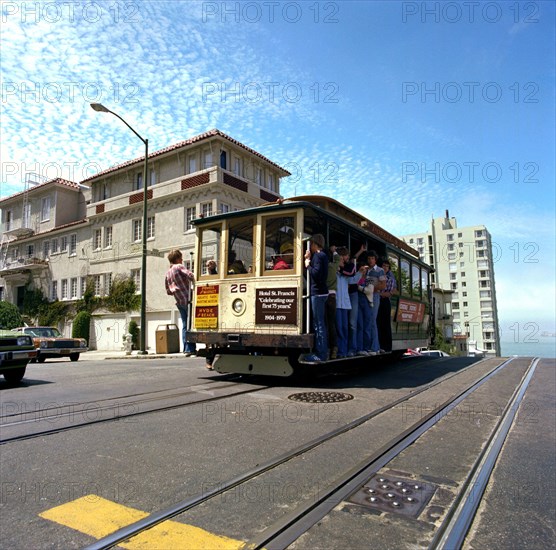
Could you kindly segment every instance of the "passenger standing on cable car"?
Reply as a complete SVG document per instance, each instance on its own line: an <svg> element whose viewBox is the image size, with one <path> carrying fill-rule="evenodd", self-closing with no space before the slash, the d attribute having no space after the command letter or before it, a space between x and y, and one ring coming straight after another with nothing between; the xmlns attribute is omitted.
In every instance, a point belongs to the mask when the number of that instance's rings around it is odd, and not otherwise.
<svg viewBox="0 0 556 550"><path fill-rule="evenodd" d="M166 293L174 297L178 309L182 320L182 339L185 357L188 357L196 353L196 347L194 343L192 344L187 342L187 328L188 306L190 295L190 290L195 281L194 274L183 265L183 258L180 250L174 249L169 252L168 259L171 265L166 274L165 283Z"/></svg>
<svg viewBox="0 0 556 550"><path fill-rule="evenodd" d="M395 277L392 273L390 267L390 263L387 259L382 262L382 268L386 276L386 284L385 289L379 292L380 296L380 303L377 320L379 339L381 349L388 352L392 351L391 307L390 297L397 293L397 283Z"/></svg>
<svg viewBox="0 0 556 550"><path fill-rule="evenodd" d="M374 288L374 292L372 298L371 316L370 321L371 331L371 343L370 354L374 355L381 351L379 341L377 323L377 319L380 302L380 291L384 290L386 286L386 276L384 270L376 265L378 258L376 251L370 251L367 258L367 263L369 268L366 273L366 278L367 284L372 284Z"/></svg>
<svg viewBox="0 0 556 550"><path fill-rule="evenodd" d="M326 254L323 250L325 243L324 238L322 234L314 234L310 240L310 249L305 252L305 265L311 278L310 285L310 292L311 306L313 318L314 336L314 353L306 358L306 360L315 362L322 361L326 361L328 357L327 329L325 319L325 308L328 295L328 289L326 283L328 272L328 258Z"/></svg>

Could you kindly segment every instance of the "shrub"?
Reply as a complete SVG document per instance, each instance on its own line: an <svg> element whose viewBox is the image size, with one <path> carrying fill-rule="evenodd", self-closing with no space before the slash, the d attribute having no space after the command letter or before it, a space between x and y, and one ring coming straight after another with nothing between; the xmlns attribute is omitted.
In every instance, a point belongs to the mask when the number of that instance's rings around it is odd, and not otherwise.
<svg viewBox="0 0 556 550"><path fill-rule="evenodd" d="M139 344L138 340L139 336L139 329L137 324L135 321L131 320L128 326L128 331L130 335L131 333L132 339L132 341L135 349L139 349Z"/></svg>
<svg viewBox="0 0 556 550"><path fill-rule="evenodd" d="M107 309L112 312L129 312L138 310L140 308L141 300L141 296L136 293L136 286L133 278L123 275L116 275L113 281L108 296L104 299L104 304Z"/></svg>
<svg viewBox="0 0 556 550"><path fill-rule="evenodd" d="M89 339L90 324L91 316L87 311L80 311L76 316L73 323L72 333L72 337L77 338L84 338L88 343Z"/></svg>
<svg viewBox="0 0 556 550"><path fill-rule="evenodd" d="M0 301L0 328L8 329L12 329L23 325L22 317L18 309L15 305L5 301Z"/></svg>

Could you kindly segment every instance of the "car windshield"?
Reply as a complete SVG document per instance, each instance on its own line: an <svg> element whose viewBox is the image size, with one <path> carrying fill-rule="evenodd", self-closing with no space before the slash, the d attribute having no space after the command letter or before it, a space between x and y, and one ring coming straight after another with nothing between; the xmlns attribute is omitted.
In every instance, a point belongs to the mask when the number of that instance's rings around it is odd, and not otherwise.
<svg viewBox="0 0 556 550"><path fill-rule="evenodd" d="M61 334L56 328L46 327L32 327L25 329L25 333L35 337L52 337L56 338L61 336Z"/></svg>

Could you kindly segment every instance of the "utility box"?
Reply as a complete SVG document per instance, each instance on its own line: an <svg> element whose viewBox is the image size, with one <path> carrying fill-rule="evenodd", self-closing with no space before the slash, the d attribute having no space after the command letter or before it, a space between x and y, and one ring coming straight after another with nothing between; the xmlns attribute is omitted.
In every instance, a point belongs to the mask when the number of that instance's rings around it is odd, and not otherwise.
<svg viewBox="0 0 556 550"><path fill-rule="evenodd" d="M156 330L155 334L156 346L156 354L177 353L180 351L179 334L179 329L177 325L173 324L168 324L166 325L159 325Z"/></svg>

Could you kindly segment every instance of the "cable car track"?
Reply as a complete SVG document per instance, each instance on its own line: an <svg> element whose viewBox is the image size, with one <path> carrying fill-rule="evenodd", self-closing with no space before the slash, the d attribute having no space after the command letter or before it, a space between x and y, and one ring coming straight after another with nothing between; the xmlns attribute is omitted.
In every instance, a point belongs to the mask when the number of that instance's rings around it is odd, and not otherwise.
<svg viewBox="0 0 556 550"><path fill-rule="evenodd" d="M85 550L98 550L111 548L117 544L180 514L196 507L212 498L251 480L256 477L273 469L357 427L400 404L464 372L479 363L475 363L464 369L450 374L409 393L382 407L364 415L345 425L316 438L235 477L201 494L186 499L123 528L87 546ZM441 418L442 411L453 408L467 396L512 362L513 358L498 365L482 376L463 391L450 398L424 418L416 423L385 445L371 457L375 468L379 460L388 462L391 458L393 450L400 452ZM262 535L246 543L245 548L281 548L287 546L280 543L275 547L273 541L289 528L291 524L306 516L322 501L317 503L313 500L308 510L295 510L295 516L288 514L280 521L278 526L272 526L264 531ZM367 473L362 474L360 470L370 467L367 459L365 465L352 472L330 489L322 500L328 502L331 494L338 490L337 485L343 487L355 478L366 477ZM287 532L293 542L303 531L298 528L292 539L291 531ZM407 441L404 448L401 441L412 436Z"/></svg>
<svg viewBox="0 0 556 550"><path fill-rule="evenodd" d="M63 407L68 408L74 405L97 405L93 408L71 409L62 413L52 414L38 418L5 423L0 425L0 432L3 436L0 440L0 445L58 433L97 424L116 421L152 413L163 412L189 406L197 405L246 394L262 391L272 386L254 387L250 385L245 389L224 394L182 403L176 403L160 407L114 415L100 418L87 419L83 421L73 422L69 424L35 432L21 434L10 437L4 437L3 433L10 428L42 422L52 423L61 419L74 419L78 416L85 417L91 412L104 414L136 406L140 404L180 398L188 395L228 388L237 388L237 384L219 385L214 386L211 390L205 388L197 390L189 388L188 391L162 396L141 399L134 401L119 402L103 406L97 406L104 401L112 401L116 399L126 399L117 397L94 402L87 402L80 404L68 404ZM57 410L54 408L26 412L35 415L45 412ZM148 395L148 393L136 394L139 395ZM156 390L160 392L169 390ZM5 418L14 415L6 415Z"/></svg>

